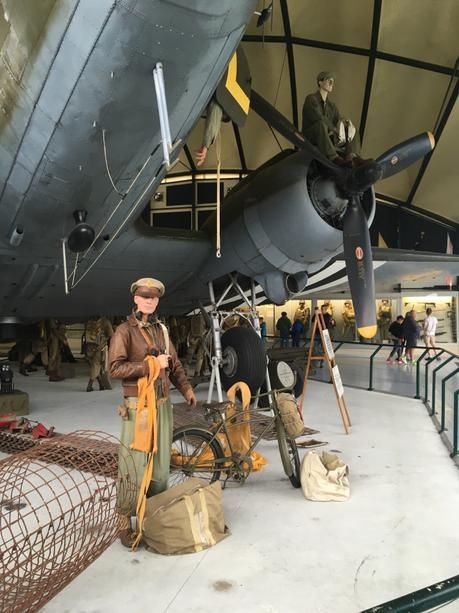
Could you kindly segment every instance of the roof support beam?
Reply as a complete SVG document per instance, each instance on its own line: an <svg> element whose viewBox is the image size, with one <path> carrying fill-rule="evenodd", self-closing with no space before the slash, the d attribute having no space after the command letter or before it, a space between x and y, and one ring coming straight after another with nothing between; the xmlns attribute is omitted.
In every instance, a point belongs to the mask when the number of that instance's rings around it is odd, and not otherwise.
<svg viewBox="0 0 459 613"><path fill-rule="evenodd" d="M197 169L195 165L194 161L187 144L184 144L184 151L188 162L190 166L190 171L192 175L193 192L192 211L192 228L193 230L197 229L195 221L196 215L195 211L197 206L197 185L195 177Z"/></svg>
<svg viewBox="0 0 459 613"><path fill-rule="evenodd" d="M436 146L438 144L439 140L453 108L459 95L459 78L457 78L453 91L442 115L437 124L437 127L434 134ZM435 150L434 148L430 153L423 158L418 174L406 201L406 205L411 205L417 190L427 169L430 160Z"/></svg>
<svg viewBox="0 0 459 613"><path fill-rule="evenodd" d="M240 135L239 129L236 123L232 122L234 134L240 159L241 164L241 168L243 172L247 172L246 160L245 159L244 152Z"/></svg>
<svg viewBox="0 0 459 613"><path fill-rule="evenodd" d="M382 0L374 0L374 4L372 30L370 52L368 64L366 84L359 128L360 140L363 146L363 141L371 93L376 57L380 23L382 3Z"/></svg>
<svg viewBox="0 0 459 613"><path fill-rule="evenodd" d="M189 148L187 144L185 144L184 147L184 151L188 162L190 167L190 170L192 174L196 173L196 167L192 156L191 155Z"/></svg>
<svg viewBox="0 0 459 613"><path fill-rule="evenodd" d="M410 214L428 219L454 232L459 232L459 224L453 221L443 217L429 210L416 207L411 205L409 206L403 201L393 197L378 193L375 194L377 203L388 206L398 207L400 210Z"/></svg>
<svg viewBox="0 0 459 613"><path fill-rule="evenodd" d="M280 0L280 3L282 16L285 35L285 41L287 48L287 53L290 81L291 93L292 115L293 123L298 130L298 109L297 94L295 70L293 47L287 0Z"/></svg>
<svg viewBox="0 0 459 613"><path fill-rule="evenodd" d="M377 51L375 55L376 59L388 61L451 76L454 71L453 67L439 65L393 54ZM296 37L291 37L292 46L296 44L306 46L323 49L331 50L368 57L370 54L370 49L338 44L315 40ZM242 41L249 42L260 42L279 43L286 44L286 36L260 35L245 35Z"/></svg>

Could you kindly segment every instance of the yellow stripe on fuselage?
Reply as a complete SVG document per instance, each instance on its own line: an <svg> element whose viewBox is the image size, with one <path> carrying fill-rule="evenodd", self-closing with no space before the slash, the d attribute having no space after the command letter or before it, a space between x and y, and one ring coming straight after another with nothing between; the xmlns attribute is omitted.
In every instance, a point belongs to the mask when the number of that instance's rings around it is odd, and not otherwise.
<svg viewBox="0 0 459 613"><path fill-rule="evenodd" d="M248 114L250 105L250 99L245 93L240 86L237 81L237 55L235 52L232 57L228 66L228 72L225 86L230 93L239 105L246 115Z"/></svg>

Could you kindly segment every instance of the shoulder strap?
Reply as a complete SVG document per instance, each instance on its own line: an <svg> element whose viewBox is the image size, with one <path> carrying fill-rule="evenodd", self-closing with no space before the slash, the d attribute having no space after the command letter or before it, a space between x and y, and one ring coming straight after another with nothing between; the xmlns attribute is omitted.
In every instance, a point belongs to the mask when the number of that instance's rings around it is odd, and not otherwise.
<svg viewBox="0 0 459 613"><path fill-rule="evenodd" d="M160 322L157 322L160 326L163 332L165 344L165 350L166 354L169 354L170 343L169 334L168 330L166 326ZM153 342L149 335L145 331L141 326L137 326L146 342L149 349L153 348Z"/></svg>
<svg viewBox="0 0 459 613"><path fill-rule="evenodd" d="M147 346L149 350L153 347L153 343L151 338L150 337L141 326L138 326L138 328L140 332L147 344Z"/></svg>
<svg viewBox="0 0 459 613"><path fill-rule="evenodd" d="M165 343L165 348L166 354L169 354L170 342L169 333L167 328L163 323L159 322L158 322L163 332Z"/></svg>

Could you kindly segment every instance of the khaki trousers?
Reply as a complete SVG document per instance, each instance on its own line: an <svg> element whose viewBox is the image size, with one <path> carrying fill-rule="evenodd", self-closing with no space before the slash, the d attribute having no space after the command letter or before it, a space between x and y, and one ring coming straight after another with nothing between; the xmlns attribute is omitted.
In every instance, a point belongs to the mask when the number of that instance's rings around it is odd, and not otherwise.
<svg viewBox="0 0 459 613"><path fill-rule="evenodd" d="M135 515L138 493L148 461L148 454L130 449L130 445L134 439L137 397L125 397L124 405L128 412L128 419L122 421L121 442L119 453L119 474L121 486L119 489L118 504L125 514ZM172 443L173 423L172 405L169 398L162 398L157 401L157 444L158 450L154 457L154 463L152 480L146 497L150 497L167 489L170 467L170 455ZM135 498L132 495L131 487L134 482L136 486ZM127 490L123 494L123 483L126 483Z"/></svg>
<svg viewBox="0 0 459 613"><path fill-rule="evenodd" d="M327 158L332 159L340 153L339 149L334 143L329 134L329 129L325 122L318 120L303 131L304 136L324 154ZM353 153L359 156L361 148L359 134L357 132L353 140L347 144L344 154Z"/></svg>
<svg viewBox="0 0 459 613"><path fill-rule="evenodd" d="M90 366L90 378L94 380L98 378L101 375L106 375L105 365L106 357L106 352L105 348L101 349L99 345L88 343L86 346L86 358Z"/></svg>
<svg viewBox="0 0 459 613"><path fill-rule="evenodd" d="M57 335L51 334L48 340L48 368L49 372L58 371L61 363L61 357L59 343L59 339Z"/></svg>

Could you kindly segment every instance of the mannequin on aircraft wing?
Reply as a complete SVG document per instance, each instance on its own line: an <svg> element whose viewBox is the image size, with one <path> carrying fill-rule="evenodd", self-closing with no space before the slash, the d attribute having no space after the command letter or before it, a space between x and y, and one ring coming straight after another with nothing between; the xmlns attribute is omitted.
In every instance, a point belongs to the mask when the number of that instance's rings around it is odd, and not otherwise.
<svg viewBox="0 0 459 613"><path fill-rule="evenodd" d="M337 107L327 96L333 91L335 79L334 73L327 71L321 71L317 77L318 91L306 97L303 107L303 122L302 131L305 137L333 162L340 164L354 162L355 165L361 163L360 152L361 145L359 135L351 121L342 117Z"/></svg>

